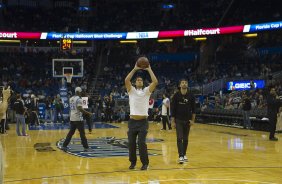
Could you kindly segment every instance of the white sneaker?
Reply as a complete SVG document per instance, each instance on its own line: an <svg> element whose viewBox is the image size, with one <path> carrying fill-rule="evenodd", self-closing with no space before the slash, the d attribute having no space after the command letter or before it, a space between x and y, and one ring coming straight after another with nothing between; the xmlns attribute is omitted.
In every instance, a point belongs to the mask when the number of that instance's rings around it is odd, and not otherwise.
<svg viewBox="0 0 282 184"><path fill-rule="evenodd" d="M184 158L183 157L179 157L178 163L181 164L185 163L184 162Z"/></svg>
<svg viewBox="0 0 282 184"><path fill-rule="evenodd" d="M183 157L185 162L188 162L188 159L185 154L184 157Z"/></svg>

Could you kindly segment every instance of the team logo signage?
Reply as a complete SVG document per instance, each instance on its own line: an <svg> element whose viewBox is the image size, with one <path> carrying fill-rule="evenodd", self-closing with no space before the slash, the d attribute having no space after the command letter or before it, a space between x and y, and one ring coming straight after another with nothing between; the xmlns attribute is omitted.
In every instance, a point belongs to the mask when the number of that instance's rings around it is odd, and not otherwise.
<svg viewBox="0 0 282 184"><path fill-rule="evenodd" d="M73 155L81 157L95 158L100 157L113 157L124 156L128 156L128 139L126 138L118 139L120 138L110 137L97 137L99 138L92 139L88 139L88 143L89 147L94 151L88 152L84 152L84 149L79 138L73 138L68 146L69 149L66 152ZM160 155L161 150L152 149L148 149L149 155ZM164 141L161 139L147 139L147 143L160 142ZM65 139L62 139L57 143L57 147L61 149L63 143Z"/></svg>

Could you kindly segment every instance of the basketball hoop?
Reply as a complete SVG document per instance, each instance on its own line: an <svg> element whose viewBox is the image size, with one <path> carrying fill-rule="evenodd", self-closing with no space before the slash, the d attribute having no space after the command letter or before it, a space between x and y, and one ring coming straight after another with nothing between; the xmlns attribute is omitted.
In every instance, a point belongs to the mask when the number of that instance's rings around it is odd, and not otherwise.
<svg viewBox="0 0 282 184"><path fill-rule="evenodd" d="M65 73L64 76L66 77L67 81L67 83L71 83L71 79L72 81L73 74L69 73Z"/></svg>

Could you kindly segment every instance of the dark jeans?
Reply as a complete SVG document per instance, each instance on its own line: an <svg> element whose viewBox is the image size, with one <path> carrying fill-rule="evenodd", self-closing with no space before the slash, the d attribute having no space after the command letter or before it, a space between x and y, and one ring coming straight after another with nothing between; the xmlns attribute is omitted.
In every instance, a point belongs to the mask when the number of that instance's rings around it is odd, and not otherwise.
<svg viewBox="0 0 282 184"><path fill-rule="evenodd" d="M59 119L59 115L60 113L60 118L62 123L65 123L62 111L60 110L55 109L54 118L54 123L58 123L57 122Z"/></svg>
<svg viewBox="0 0 282 184"><path fill-rule="evenodd" d="M81 141L84 148L89 148L88 145L88 144L85 134L84 125L83 121L71 121L70 124L70 128L69 133L68 133L66 138L63 144L64 147L67 147L70 142L72 137L75 132L75 131L77 128L80 134Z"/></svg>
<svg viewBox="0 0 282 184"><path fill-rule="evenodd" d="M171 127L171 125L169 121L168 115L162 115L162 117L163 129L166 130L166 124L167 124L169 129L173 129Z"/></svg>
<svg viewBox="0 0 282 184"><path fill-rule="evenodd" d="M31 122L28 122L32 125L39 125L40 124L37 113L36 111L31 111L29 114L29 121Z"/></svg>
<svg viewBox="0 0 282 184"><path fill-rule="evenodd" d="M250 113L250 111L243 111L243 118L244 124L244 128L251 128Z"/></svg>
<svg viewBox="0 0 282 184"><path fill-rule="evenodd" d="M90 133L92 130L92 124L93 124L92 120L92 116L88 116L83 114L83 119L85 119L87 126L88 124L88 129Z"/></svg>
<svg viewBox="0 0 282 184"><path fill-rule="evenodd" d="M179 157L186 155L186 153L188 146L188 140L190 129L189 121L186 121L175 119L176 126L177 142L178 151Z"/></svg>
<svg viewBox="0 0 282 184"><path fill-rule="evenodd" d="M5 125L6 119L1 119L0 128L0 133L3 134L4 134L6 130L5 129Z"/></svg>
<svg viewBox="0 0 282 184"><path fill-rule="evenodd" d="M136 139L138 135L138 144L140 159L143 165L148 165L149 163L148 153L147 151L146 138L148 131L148 120L146 119L140 120L136 120L130 119L128 122L128 139L129 157L129 161L134 164L136 164L137 160L136 151L137 148Z"/></svg>
<svg viewBox="0 0 282 184"><path fill-rule="evenodd" d="M269 115L269 120L270 126L269 131L270 133L269 138L274 138L276 129L277 119L277 114L271 114L273 115Z"/></svg>
<svg viewBox="0 0 282 184"><path fill-rule="evenodd" d="M105 121L109 121L111 123L113 119L112 115L113 117L113 110L110 108L106 108L105 113Z"/></svg>

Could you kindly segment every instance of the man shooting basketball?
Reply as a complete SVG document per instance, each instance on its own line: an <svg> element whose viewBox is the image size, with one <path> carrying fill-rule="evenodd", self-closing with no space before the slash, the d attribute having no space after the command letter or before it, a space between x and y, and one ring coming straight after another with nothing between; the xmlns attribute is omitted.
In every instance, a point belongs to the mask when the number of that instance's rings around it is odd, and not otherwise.
<svg viewBox="0 0 282 184"><path fill-rule="evenodd" d="M146 142L146 138L148 130L148 119L147 121L148 116L149 100L151 94L155 89L158 83L158 81L151 68L150 65L146 68L141 68L136 65L130 73L129 73L125 79L125 85L129 96L130 114L130 118L128 122L128 138L129 156L129 160L131 163L129 169L134 169L136 165L137 160L136 151L136 139L138 135L138 145L140 157L142 164L141 170L147 170L149 161ZM135 87L131 85L131 80L136 71L141 70L140 69L147 70L151 78L152 82L148 87L143 88L144 84L143 83L143 79L140 77L136 77L135 83ZM147 60L148 63L147 58L142 58Z"/></svg>

